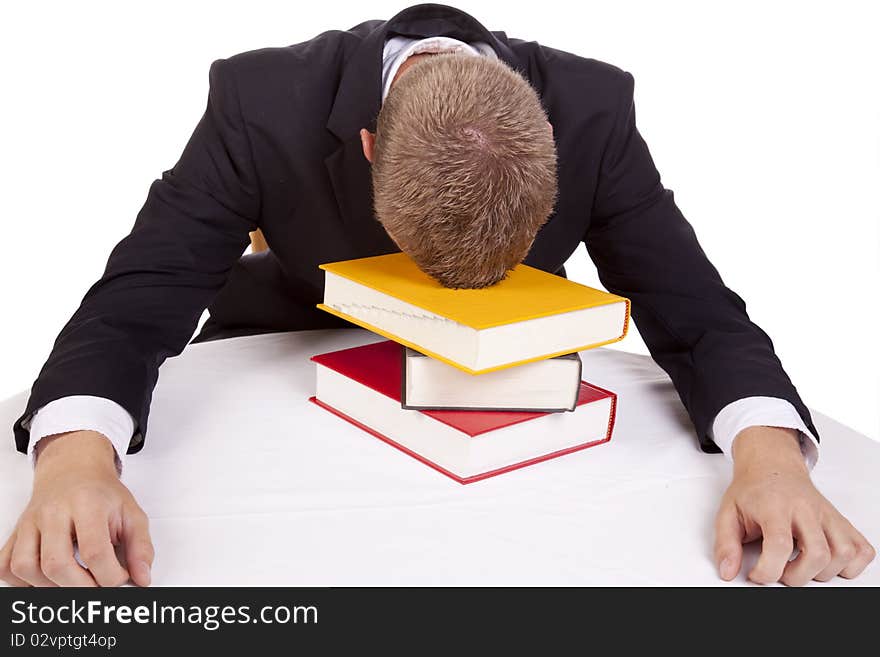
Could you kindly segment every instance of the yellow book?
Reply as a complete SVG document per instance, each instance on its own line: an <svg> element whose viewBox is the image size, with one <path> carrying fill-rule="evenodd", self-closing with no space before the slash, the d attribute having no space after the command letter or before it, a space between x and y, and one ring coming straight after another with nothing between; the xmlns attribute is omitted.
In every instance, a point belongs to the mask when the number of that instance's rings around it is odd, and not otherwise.
<svg viewBox="0 0 880 657"><path fill-rule="evenodd" d="M423 272L403 252L320 265L325 272L324 301L319 308L472 374L478 374L599 346L621 340L628 330L630 306L628 299L589 287L522 264L513 269L505 280L493 286L479 289L448 289Z"/></svg>

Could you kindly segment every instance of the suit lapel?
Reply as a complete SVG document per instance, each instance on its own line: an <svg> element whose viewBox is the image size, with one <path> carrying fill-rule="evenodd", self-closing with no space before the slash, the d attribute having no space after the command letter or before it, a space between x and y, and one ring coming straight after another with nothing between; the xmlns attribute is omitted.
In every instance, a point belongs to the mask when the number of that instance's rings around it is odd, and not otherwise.
<svg viewBox="0 0 880 657"><path fill-rule="evenodd" d="M433 36L447 36L464 41L484 41L490 45L502 61L524 74L516 57L507 44L504 32L491 32L469 15L451 7L434 4L422 4L405 9L389 20L380 23L365 35L345 64L326 127L340 142L338 148L324 160L343 221L360 248L371 253L384 253L398 250L373 215L371 169L363 154L359 134L361 127L374 132L381 101L382 54L386 38L396 35L418 38Z"/></svg>

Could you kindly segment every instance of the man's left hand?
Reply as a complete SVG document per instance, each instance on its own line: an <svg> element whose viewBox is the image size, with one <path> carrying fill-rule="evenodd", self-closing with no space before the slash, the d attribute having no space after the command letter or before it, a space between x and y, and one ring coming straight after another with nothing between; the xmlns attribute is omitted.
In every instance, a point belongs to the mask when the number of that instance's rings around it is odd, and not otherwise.
<svg viewBox="0 0 880 657"><path fill-rule="evenodd" d="M763 537L760 557L748 576L755 583L767 584L779 581L790 586L801 586L812 580L827 581L838 575L845 578L856 577L875 557L875 549L865 538L813 485L799 445L797 430L770 427L750 427L737 434L733 447L734 478L723 498L716 520L715 560L723 580L732 580L741 569L744 543ZM799 552L798 556L789 562L796 541Z"/></svg>

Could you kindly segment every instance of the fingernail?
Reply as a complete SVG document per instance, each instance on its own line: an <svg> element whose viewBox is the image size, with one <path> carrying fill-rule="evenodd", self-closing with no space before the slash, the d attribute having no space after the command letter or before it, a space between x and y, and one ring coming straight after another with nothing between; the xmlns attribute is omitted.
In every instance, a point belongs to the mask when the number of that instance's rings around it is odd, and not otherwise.
<svg viewBox="0 0 880 657"><path fill-rule="evenodd" d="M137 561L135 567L139 576L137 579L142 586L149 586L151 582L151 573L150 566L144 561Z"/></svg>
<svg viewBox="0 0 880 657"><path fill-rule="evenodd" d="M733 561L729 558L725 557L721 562L719 569L722 579L731 579L733 576Z"/></svg>

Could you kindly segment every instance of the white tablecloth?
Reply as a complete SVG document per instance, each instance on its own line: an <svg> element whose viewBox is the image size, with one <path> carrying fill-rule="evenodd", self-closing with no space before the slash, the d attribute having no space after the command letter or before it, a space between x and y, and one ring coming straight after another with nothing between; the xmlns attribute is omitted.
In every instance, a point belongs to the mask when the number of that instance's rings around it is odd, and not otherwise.
<svg viewBox="0 0 880 657"><path fill-rule="evenodd" d="M712 560L713 520L717 505L731 475L731 464L721 455L702 454L684 410L667 376L647 357L602 348L583 353L584 379L619 393L617 423L610 443L469 485L460 485L307 401L314 391L314 354L378 340L378 336L356 329L262 335L196 344L162 366L154 400L145 450L129 457L123 479L149 515L157 554L152 577L156 585L720 585ZM880 545L879 444L814 411L823 444L814 477L819 488L875 545ZM14 450L11 426L22 410L27 396L23 393L0 403L0 422L4 439L0 447L0 529L4 541L29 497L32 474L26 457ZM834 579L833 585L880 585L880 568L874 563L856 580ZM758 549L747 550L746 569L755 561ZM743 573L735 583L748 583Z"/></svg>

